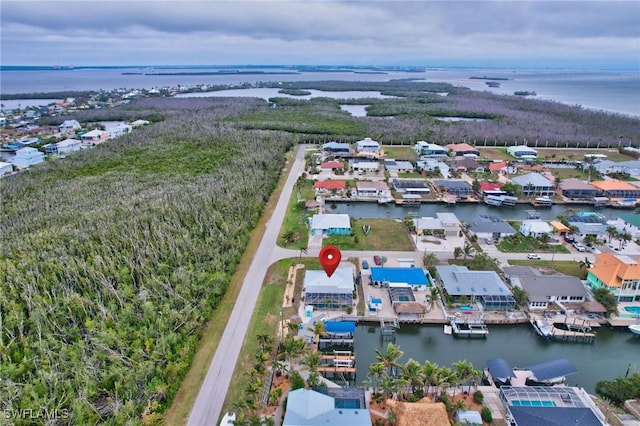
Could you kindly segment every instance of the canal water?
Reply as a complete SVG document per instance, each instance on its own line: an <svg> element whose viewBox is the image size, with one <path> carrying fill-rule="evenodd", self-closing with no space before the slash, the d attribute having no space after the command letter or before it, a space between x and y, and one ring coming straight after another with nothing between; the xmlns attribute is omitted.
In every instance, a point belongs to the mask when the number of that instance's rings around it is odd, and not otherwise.
<svg viewBox="0 0 640 426"><path fill-rule="evenodd" d="M581 387L593 394L598 380L610 380L624 375L631 364L633 372L640 368L640 337L634 335L625 328L615 329L605 326L597 330L595 341L591 343L563 342L551 341L538 336L529 324L515 325L490 325L488 338L461 338L444 334L442 325L406 325L402 324L396 335L395 342L405 354L398 362L404 363L412 358L422 364L427 360L442 366L449 366L458 360L468 360L478 370L484 370L486 360L496 357L504 358L515 368L562 357L569 359L577 367L578 373L567 377L567 384ZM355 333L356 383L361 384L366 378L369 365L376 362L376 350L383 350L389 341L382 341L379 325L358 325Z"/></svg>
<svg viewBox="0 0 640 426"><path fill-rule="evenodd" d="M422 217L434 217L437 212L452 212L461 220L469 222L473 216L480 214L499 216L509 220L522 220L527 219L527 210L535 210L542 220L552 220L570 208L576 211L591 211L600 213L608 219L615 219L621 214L634 212L631 210L622 210L603 207L595 207L587 205L554 205L549 208L535 208L529 204L521 204L511 207L495 207L486 205L482 203L461 203L454 205L449 205L442 203L432 203L422 204L418 207L402 207L391 204L382 205L375 203L354 202L350 203L337 203L332 205L328 202L334 213L345 213L356 219L384 218L401 219L410 214Z"/></svg>

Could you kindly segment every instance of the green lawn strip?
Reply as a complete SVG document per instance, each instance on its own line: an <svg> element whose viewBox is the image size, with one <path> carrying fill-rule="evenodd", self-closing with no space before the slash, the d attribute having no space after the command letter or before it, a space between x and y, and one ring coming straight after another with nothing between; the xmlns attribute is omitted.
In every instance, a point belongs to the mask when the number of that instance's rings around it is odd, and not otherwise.
<svg viewBox="0 0 640 426"><path fill-rule="evenodd" d="M481 156L493 160L515 160L512 156L507 153L507 149L498 147L494 148L482 148L478 147Z"/></svg>
<svg viewBox="0 0 640 426"><path fill-rule="evenodd" d="M336 235L328 237L323 240L323 245L334 245L338 247L342 250L360 250L411 251L415 248L404 225L399 221L387 219L358 219L353 221L352 228L353 236L342 236ZM363 225L370 225L370 232L365 236L363 229Z"/></svg>
<svg viewBox="0 0 640 426"><path fill-rule="evenodd" d="M536 267L551 268L558 272L568 275L575 276L581 278L584 276L584 268L581 267L579 262L565 260L561 261L557 260L553 261L547 260L528 260L509 260L508 263L515 266L529 266Z"/></svg>
<svg viewBox="0 0 640 426"><path fill-rule="evenodd" d="M526 253L530 252L551 253L571 253L564 245L550 244L544 244L532 237L522 237L515 238L505 238L496 246L501 252L512 253Z"/></svg>
<svg viewBox="0 0 640 426"><path fill-rule="evenodd" d="M413 147L407 146L383 146L382 149L384 151L386 158L395 159L399 159L413 161L417 160L418 156Z"/></svg>
<svg viewBox="0 0 640 426"><path fill-rule="evenodd" d="M567 169L558 168L553 170L553 174L563 180L573 178L583 180L588 180L588 173L581 169L577 169L573 168Z"/></svg>
<svg viewBox="0 0 640 426"><path fill-rule="evenodd" d="M294 189L288 204L287 211L278 238L278 245L286 248L295 249L306 248L308 244L308 220L315 212L306 210L302 202L298 203L298 198L297 191ZM284 236L289 233L293 233L292 241L286 242Z"/></svg>
<svg viewBox="0 0 640 426"><path fill-rule="evenodd" d="M257 303L251 319L235 369L225 400L223 412L231 411L233 402L243 395L244 390L251 379L247 374L251 369L255 360L254 355L259 351L259 345L256 336L263 334L271 336L275 342L277 338L277 326L280 319L280 314L289 267L294 263L290 258L278 262L270 267L265 278L265 283L261 288ZM283 316L288 317L292 313L283 311Z"/></svg>

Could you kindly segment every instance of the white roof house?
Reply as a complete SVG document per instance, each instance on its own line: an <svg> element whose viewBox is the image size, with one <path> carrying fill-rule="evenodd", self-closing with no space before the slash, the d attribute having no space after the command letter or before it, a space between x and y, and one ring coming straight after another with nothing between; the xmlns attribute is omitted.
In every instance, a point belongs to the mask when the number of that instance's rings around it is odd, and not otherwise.
<svg viewBox="0 0 640 426"><path fill-rule="evenodd" d="M548 235L554 230L547 222L539 220L523 220L520 226L519 231L522 235L527 236L538 237L545 234Z"/></svg>
<svg viewBox="0 0 640 426"><path fill-rule="evenodd" d="M363 152L370 153L378 154L380 149L380 144L376 141L369 138L364 139L356 142L356 151L359 153Z"/></svg>
<svg viewBox="0 0 640 426"><path fill-rule="evenodd" d="M109 137L109 134L106 132L98 129L94 129L86 133L81 136L83 142L86 143L92 143L101 142L105 140Z"/></svg>
<svg viewBox="0 0 640 426"><path fill-rule="evenodd" d="M507 148L507 153L515 157L522 158L537 158L538 152L534 149L530 148L525 145L520 145L516 146L511 146Z"/></svg>
<svg viewBox="0 0 640 426"><path fill-rule="evenodd" d="M10 160L16 167L21 168L26 168L32 165L40 163L45 161L44 156L45 154L34 148L29 147L25 147L20 149L16 151L16 155Z"/></svg>
<svg viewBox="0 0 640 426"><path fill-rule="evenodd" d="M305 293L326 293L335 294L352 293L354 289L354 271L352 267L348 266L339 266L329 278L324 270L307 270L304 277L303 286Z"/></svg>
<svg viewBox="0 0 640 426"><path fill-rule="evenodd" d="M81 129L81 127L80 123L76 120L65 120L59 127L60 131L64 133L65 132L69 132Z"/></svg>
<svg viewBox="0 0 640 426"><path fill-rule="evenodd" d="M66 153L80 150L82 145L82 141L75 139L66 139L56 144L57 148L59 154L63 154Z"/></svg>
<svg viewBox="0 0 640 426"><path fill-rule="evenodd" d="M554 185L551 181L540 174L534 172L512 178L512 182L522 186L522 192L524 196L554 196Z"/></svg>
<svg viewBox="0 0 640 426"><path fill-rule="evenodd" d="M323 234L332 235L336 234L343 235L347 235L351 233L350 218L348 214L316 214L311 219L311 229L312 235Z"/></svg>
<svg viewBox="0 0 640 426"><path fill-rule="evenodd" d="M0 176L5 175L3 174L11 173L13 170L13 166L11 163L1 162L0 163Z"/></svg>
<svg viewBox="0 0 640 426"><path fill-rule="evenodd" d="M123 123L110 128L106 130L109 135L110 139L118 137L128 133L132 131L132 126L127 124Z"/></svg>
<svg viewBox="0 0 640 426"><path fill-rule="evenodd" d="M430 143L423 141L419 141L415 144L414 149L419 156L430 157L448 157L448 149L442 146L436 144Z"/></svg>
<svg viewBox="0 0 640 426"><path fill-rule="evenodd" d="M350 426L372 426L369 410L365 407L355 408L336 408L335 398L313 390L304 388L295 390L288 392L286 411L282 426L314 426L321 425Z"/></svg>
<svg viewBox="0 0 640 426"><path fill-rule="evenodd" d="M130 123L132 127L137 127L141 126L148 125L150 122L146 120L136 120Z"/></svg>

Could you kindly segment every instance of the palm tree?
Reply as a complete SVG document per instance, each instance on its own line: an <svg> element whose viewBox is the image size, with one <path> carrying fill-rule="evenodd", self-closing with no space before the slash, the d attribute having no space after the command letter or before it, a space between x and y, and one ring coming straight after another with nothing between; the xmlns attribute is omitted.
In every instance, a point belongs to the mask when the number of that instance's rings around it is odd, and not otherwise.
<svg viewBox="0 0 640 426"><path fill-rule="evenodd" d="M440 368L437 363L434 363L428 360L427 359L422 367L422 375L424 378L424 382L427 386L426 394L430 393L431 386L436 384L438 379Z"/></svg>
<svg viewBox="0 0 640 426"><path fill-rule="evenodd" d="M472 364L466 360L461 360L452 364L453 369L458 377L459 383L461 386L473 376L474 369Z"/></svg>
<svg viewBox="0 0 640 426"><path fill-rule="evenodd" d="M619 248L622 249L623 244L623 242L625 246L628 242L633 240L633 236L628 232L624 232L619 236L620 240L620 244Z"/></svg>
<svg viewBox="0 0 640 426"><path fill-rule="evenodd" d="M395 370L400 366L397 361L404 355L404 352L400 350L399 346L389 342L384 352L376 350L376 358L379 364L383 365L386 371L387 371L387 375L391 377L395 376Z"/></svg>
<svg viewBox="0 0 640 426"><path fill-rule="evenodd" d="M607 226L606 230L608 238L608 242L611 243L612 238L618 233L617 228L614 226Z"/></svg>
<svg viewBox="0 0 640 426"><path fill-rule="evenodd" d="M310 372L307 380L307 384L311 387L317 386L319 383L319 370L321 359L321 354L318 352L308 352L304 358L302 362L303 368Z"/></svg>
<svg viewBox="0 0 640 426"><path fill-rule="evenodd" d="M427 270L431 269L436 266L439 262L439 260L436 254L432 252L428 253L426 253L423 257L423 262L424 268L428 269Z"/></svg>
<svg viewBox="0 0 640 426"><path fill-rule="evenodd" d="M454 259L456 259L463 255L463 249L460 247L455 247L454 249L453 256L454 254Z"/></svg>
<svg viewBox="0 0 640 426"><path fill-rule="evenodd" d="M314 343L316 347L316 349L318 349L320 336L324 337L328 335L325 324L323 321L317 321L311 326L307 327L307 330L312 332L314 337L313 338Z"/></svg>
<svg viewBox="0 0 640 426"><path fill-rule="evenodd" d="M441 367L439 372L437 384L438 390L438 394L439 396L442 392L446 392L446 389L452 385L455 385L457 382L457 376L455 372L451 368L447 367Z"/></svg>
<svg viewBox="0 0 640 426"><path fill-rule="evenodd" d="M474 250L473 246L470 243L466 242L465 243L463 249L463 260L467 260L467 256L471 256Z"/></svg>
<svg viewBox="0 0 640 426"><path fill-rule="evenodd" d="M419 398L423 397L423 392L424 378L422 372L422 368L420 364L413 359L409 359L402 367L402 378L406 380L411 389L411 393Z"/></svg>
<svg viewBox="0 0 640 426"><path fill-rule="evenodd" d="M256 337L260 346L263 351L267 352L271 352L273 349L274 342L272 337L270 335L266 334L258 334Z"/></svg>
<svg viewBox="0 0 640 426"><path fill-rule="evenodd" d="M369 370L367 375L369 384L373 386L373 394L378 394L378 387L385 375L385 366L379 363L374 363L369 366Z"/></svg>

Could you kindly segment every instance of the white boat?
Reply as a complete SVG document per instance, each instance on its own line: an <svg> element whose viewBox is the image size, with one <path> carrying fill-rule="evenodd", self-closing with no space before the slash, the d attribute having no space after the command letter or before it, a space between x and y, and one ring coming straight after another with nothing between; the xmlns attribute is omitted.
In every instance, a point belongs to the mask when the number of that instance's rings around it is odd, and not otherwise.
<svg viewBox="0 0 640 426"><path fill-rule="evenodd" d="M537 320L533 321L532 322L532 326L533 324L534 328L539 335L543 337L552 337L554 333L553 332L553 325L546 320L535 319Z"/></svg>
<svg viewBox="0 0 640 426"><path fill-rule="evenodd" d="M628 326L628 328L632 333L636 335L640 335L640 324L636 324L638 325L632 325Z"/></svg>

